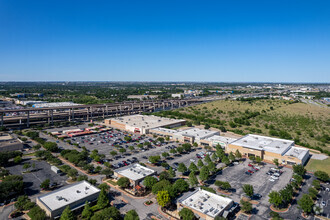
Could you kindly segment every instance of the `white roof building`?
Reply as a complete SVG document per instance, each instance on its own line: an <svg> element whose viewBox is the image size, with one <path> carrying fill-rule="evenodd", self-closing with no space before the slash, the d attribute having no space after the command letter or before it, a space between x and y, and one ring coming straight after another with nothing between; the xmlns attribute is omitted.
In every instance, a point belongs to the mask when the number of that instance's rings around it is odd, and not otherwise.
<svg viewBox="0 0 330 220"><path fill-rule="evenodd" d="M212 143L212 146L215 146L219 144L219 145L223 147L227 146L227 144L231 143L236 140L238 139L226 137L218 135L215 135L207 138L205 138L205 141Z"/></svg>
<svg viewBox="0 0 330 220"><path fill-rule="evenodd" d="M233 200L228 198L223 197L219 195L209 192L200 188L198 188L193 192L189 193L183 196L182 198L178 199L179 207L185 206L186 207L190 209L200 216L201 218L206 219L213 219L217 216L221 216L222 214L225 210L229 210L233 204ZM208 218L203 217L206 215Z"/></svg>
<svg viewBox="0 0 330 220"><path fill-rule="evenodd" d="M148 176L152 175L157 172L149 168L143 166L137 163L136 164L132 164L128 166L127 166L114 170L114 175L118 177L126 177L132 181L136 182L137 181L141 180Z"/></svg>
<svg viewBox="0 0 330 220"><path fill-rule="evenodd" d="M257 135L251 134L249 134L245 136L232 142L231 144L257 150L262 150L282 155L283 156L290 148L294 146L294 141L287 140L283 139L268 137Z"/></svg>
<svg viewBox="0 0 330 220"><path fill-rule="evenodd" d="M186 130L178 131L179 132L175 133L175 136L192 137L193 137L195 142L199 143L201 139L204 139L210 137L214 135L219 135L220 133L219 131L215 131L203 129L195 128L191 128Z"/></svg>
<svg viewBox="0 0 330 220"><path fill-rule="evenodd" d="M73 210L83 207L86 201L90 202L97 200L100 190L96 187L85 181L82 181L77 183L66 186L52 192L45 194L41 196L37 197L37 203L41 208L45 210L46 214L52 218L59 216L68 205L72 211Z"/></svg>

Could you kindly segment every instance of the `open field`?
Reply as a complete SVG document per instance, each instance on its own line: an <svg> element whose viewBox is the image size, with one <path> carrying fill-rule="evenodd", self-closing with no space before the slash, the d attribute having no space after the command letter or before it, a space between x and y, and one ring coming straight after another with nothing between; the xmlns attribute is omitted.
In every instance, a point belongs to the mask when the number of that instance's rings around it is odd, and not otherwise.
<svg viewBox="0 0 330 220"><path fill-rule="evenodd" d="M186 119L195 125L206 124L224 131L230 131L242 135L252 133L294 140L299 145L318 150L330 154L330 108L317 106L303 103L269 99L256 99L252 100L237 101L233 100L222 100L170 111L157 112L156 115Z"/></svg>
<svg viewBox="0 0 330 220"><path fill-rule="evenodd" d="M326 172L330 175L330 158L323 160L310 159L306 166L306 169L309 171L314 172L318 170Z"/></svg>

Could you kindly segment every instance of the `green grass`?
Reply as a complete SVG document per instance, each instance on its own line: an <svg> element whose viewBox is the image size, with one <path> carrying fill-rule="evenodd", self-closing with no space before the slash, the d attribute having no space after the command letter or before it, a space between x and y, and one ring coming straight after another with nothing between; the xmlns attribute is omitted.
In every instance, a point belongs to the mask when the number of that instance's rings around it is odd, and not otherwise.
<svg viewBox="0 0 330 220"><path fill-rule="evenodd" d="M323 171L328 173L330 176L330 158L326 158L328 159L322 160L310 159L306 166L306 169L309 171L314 172L320 170L318 171Z"/></svg>
<svg viewBox="0 0 330 220"><path fill-rule="evenodd" d="M106 181L115 186L117 185L117 183L111 180L108 180Z"/></svg>

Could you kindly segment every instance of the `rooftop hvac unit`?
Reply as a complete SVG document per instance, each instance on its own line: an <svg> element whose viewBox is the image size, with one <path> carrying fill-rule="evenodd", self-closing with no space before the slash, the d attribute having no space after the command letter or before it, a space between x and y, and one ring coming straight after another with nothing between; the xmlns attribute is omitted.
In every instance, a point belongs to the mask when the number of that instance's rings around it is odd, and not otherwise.
<svg viewBox="0 0 330 220"><path fill-rule="evenodd" d="M276 146L276 148L281 148L278 146Z"/></svg>
<svg viewBox="0 0 330 220"><path fill-rule="evenodd" d="M245 139L243 142L247 143L247 141Z"/></svg>
<svg viewBox="0 0 330 220"><path fill-rule="evenodd" d="M88 190L90 188L86 187L85 186L85 190Z"/></svg>
<svg viewBox="0 0 330 220"><path fill-rule="evenodd" d="M210 207L212 208L208 211L212 212L214 209L214 207Z"/></svg>
<svg viewBox="0 0 330 220"><path fill-rule="evenodd" d="M81 193L81 191L80 190L76 190L76 193Z"/></svg>
<svg viewBox="0 0 330 220"><path fill-rule="evenodd" d="M192 197L191 199L190 197L189 201L193 201Z"/></svg>

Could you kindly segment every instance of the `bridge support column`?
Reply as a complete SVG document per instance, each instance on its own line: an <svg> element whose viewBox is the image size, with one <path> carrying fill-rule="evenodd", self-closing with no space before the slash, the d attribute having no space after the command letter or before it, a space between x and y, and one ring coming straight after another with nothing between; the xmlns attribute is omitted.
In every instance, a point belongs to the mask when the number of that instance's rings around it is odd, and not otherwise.
<svg viewBox="0 0 330 220"><path fill-rule="evenodd" d="M89 107L87 107L87 115L86 113L87 117L87 121L89 121Z"/></svg>
<svg viewBox="0 0 330 220"><path fill-rule="evenodd" d="M0 123L2 124L0 124L2 128L4 124L4 113L1 113L1 122Z"/></svg>
<svg viewBox="0 0 330 220"><path fill-rule="evenodd" d="M69 113L68 117L69 123L71 120L71 109L69 109L69 111L68 115Z"/></svg>
<svg viewBox="0 0 330 220"><path fill-rule="evenodd" d="M30 111L27 111L27 127L31 126L30 125Z"/></svg>
<svg viewBox="0 0 330 220"><path fill-rule="evenodd" d="M91 120L93 120L93 108L91 106L90 110L91 116Z"/></svg>
<svg viewBox="0 0 330 220"><path fill-rule="evenodd" d="M109 114L109 110L107 105L106 107L106 114L107 118Z"/></svg>
<svg viewBox="0 0 330 220"><path fill-rule="evenodd" d="M53 126L54 122L54 117L53 110L51 110L50 114L51 112L51 123Z"/></svg>
<svg viewBox="0 0 330 220"><path fill-rule="evenodd" d="M105 108L102 108L103 114L103 119L105 119Z"/></svg>

